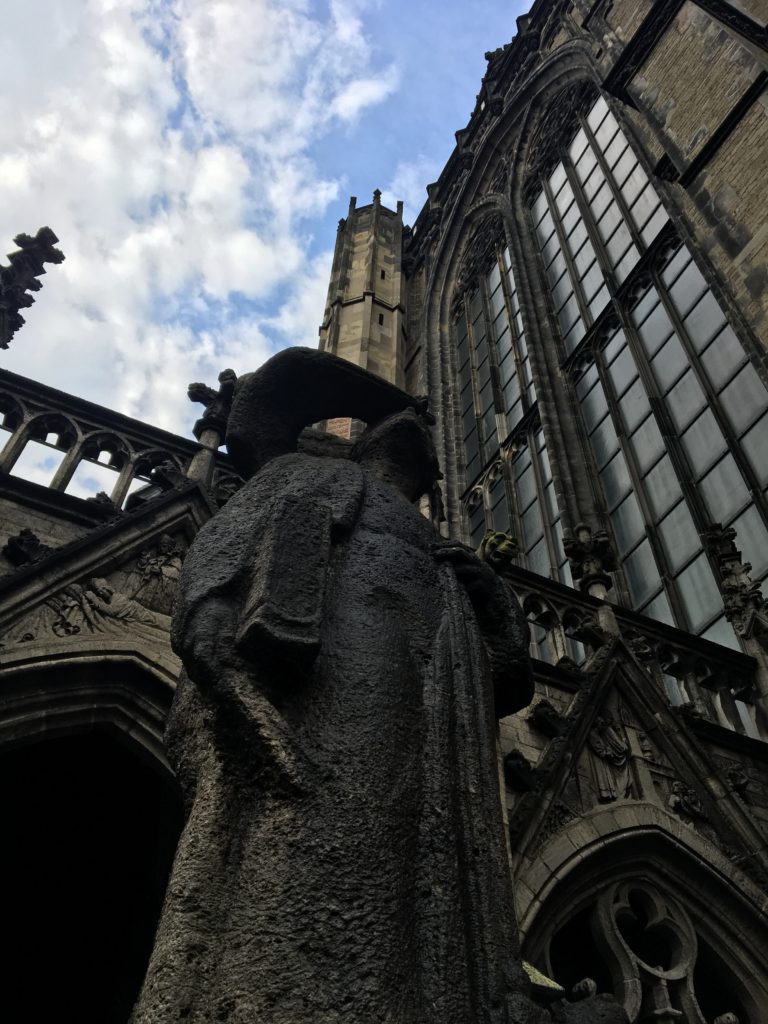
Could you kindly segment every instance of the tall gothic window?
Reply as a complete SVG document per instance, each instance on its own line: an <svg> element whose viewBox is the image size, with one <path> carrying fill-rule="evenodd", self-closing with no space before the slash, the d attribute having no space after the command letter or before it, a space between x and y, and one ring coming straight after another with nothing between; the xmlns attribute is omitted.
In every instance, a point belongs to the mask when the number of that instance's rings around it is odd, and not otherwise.
<svg viewBox="0 0 768 1024"><path fill-rule="evenodd" d="M677 239L656 193L602 97L574 123L575 135L553 170L543 176L531 207L536 233L561 334L563 364L573 382L633 605L644 613L722 643L737 647L735 636L723 616L723 603L702 538L715 522L735 528L738 543L758 580L768 576L768 508L765 491L768 479L768 394L687 248Z"/></svg>
<svg viewBox="0 0 768 1024"><path fill-rule="evenodd" d="M510 533L518 540L521 564L535 572L570 580L563 550L558 510L554 495L552 476L537 412L536 396L516 285L499 218L484 224L469 247L454 318L463 440L466 470L466 504L471 544L478 546L487 528Z"/></svg>

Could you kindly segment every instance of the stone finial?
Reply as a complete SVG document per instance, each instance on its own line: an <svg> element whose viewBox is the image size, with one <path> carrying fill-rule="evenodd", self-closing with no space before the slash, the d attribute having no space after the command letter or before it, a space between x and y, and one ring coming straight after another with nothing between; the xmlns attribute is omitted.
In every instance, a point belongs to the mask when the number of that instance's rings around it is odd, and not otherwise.
<svg viewBox="0 0 768 1024"><path fill-rule="evenodd" d="M190 401L201 404L206 408L201 417L195 424L193 430L196 438L200 440L203 432L210 430L215 431L219 434L220 440L224 437L237 379L237 375L233 369L225 369L218 375L219 387L218 391L202 383L193 383L188 386L188 396Z"/></svg>
<svg viewBox="0 0 768 1024"><path fill-rule="evenodd" d="M581 591L594 597L603 598L608 590L612 588L613 582L609 574L617 569L617 563L607 532L603 530L593 531L586 523L579 523L573 531L569 530L565 531L563 545L570 564L573 578L577 581Z"/></svg>
<svg viewBox="0 0 768 1024"><path fill-rule="evenodd" d="M16 567L37 562L53 550L51 546L43 543L31 529L25 527L17 534L8 538L7 542L2 549L2 553L9 562Z"/></svg>
<svg viewBox="0 0 768 1024"><path fill-rule="evenodd" d="M731 622L736 632L743 637L746 633L754 613L764 611L765 599L760 590L760 584L750 577L751 563L742 561L742 553L736 548L736 531L731 527L725 528L717 522L703 536L704 542L718 569L726 619Z"/></svg>
<svg viewBox="0 0 768 1024"><path fill-rule="evenodd" d="M54 246L60 240L49 227L41 227L34 237L23 233L16 236L13 241L20 249L8 254L9 266L0 268L0 349L8 348L11 339L25 322L19 311L32 305L35 299L28 292L41 290L42 285L38 278L45 273L44 263L60 264L65 258L63 252Z"/></svg>

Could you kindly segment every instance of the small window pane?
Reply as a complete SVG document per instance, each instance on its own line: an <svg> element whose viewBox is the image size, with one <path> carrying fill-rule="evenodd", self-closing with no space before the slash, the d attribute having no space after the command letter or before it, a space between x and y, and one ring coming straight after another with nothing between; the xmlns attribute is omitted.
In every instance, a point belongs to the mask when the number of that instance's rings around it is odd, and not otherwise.
<svg viewBox="0 0 768 1024"><path fill-rule="evenodd" d="M606 416L590 436L590 441L598 467L602 467L618 451L619 445L617 435L610 416Z"/></svg>
<svg viewBox="0 0 768 1024"><path fill-rule="evenodd" d="M600 476L603 486L607 504L609 509L614 508L631 489L631 482L623 454L619 453L600 471Z"/></svg>
<svg viewBox="0 0 768 1024"><path fill-rule="evenodd" d="M725 617L721 617L702 634L702 638L707 640L737 651L741 650L740 646L732 626Z"/></svg>
<svg viewBox="0 0 768 1024"><path fill-rule="evenodd" d="M678 380L689 364L687 356L677 336L672 336L661 348L652 361L652 367L659 386L663 392L667 391L676 380Z"/></svg>
<svg viewBox="0 0 768 1024"><path fill-rule="evenodd" d="M477 436L477 430L475 420L473 415L470 426L467 430L464 441L467 458L471 459L479 453L479 444Z"/></svg>
<svg viewBox="0 0 768 1024"><path fill-rule="evenodd" d="M613 233L622 221L622 215L606 184L605 189L611 201L605 208L605 212L601 216L596 206L593 206L593 214L597 220L599 217L598 226L601 238L605 241L612 237ZM599 200L602 194L602 191L596 198L595 203Z"/></svg>
<svg viewBox="0 0 768 1024"><path fill-rule="evenodd" d="M749 501L749 492L732 456L728 454L701 480L699 488L713 522L726 522L740 509Z"/></svg>
<svg viewBox="0 0 768 1024"><path fill-rule="evenodd" d="M605 99L601 96L596 102L592 108L587 118L587 123L592 130L596 131L608 112L608 107Z"/></svg>
<svg viewBox="0 0 768 1024"><path fill-rule="evenodd" d="M544 530L540 508L538 502L534 502L522 516L521 518L524 548L527 550L533 546L543 534Z"/></svg>
<svg viewBox="0 0 768 1024"><path fill-rule="evenodd" d="M580 315L579 307L575 297L572 296L565 304L558 313L558 318L563 336L567 334L574 323L579 319Z"/></svg>
<svg viewBox="0 0 768 1024"><path fill-rule="evenodd" d="M515 486L518 502L518 508L522 512L536 499L537 495L535 477L532 466L529 464L519 477L516 477Z"/></svg>
<svg viewBox="0 0 768 1024"><path fill-rule="evenodd" d="M611 521L616 539L619 554L622 556L633 548L644 535L645 527L635 495L631 493L611 514Z"/></svg>
<svg viewBox="0 0 768 1024"><path fill-rule="evenodd" d="M598 371L596 365L593 363L584 371L575 386L576 393L581 400L598 380Z"/></svg>
<svg viewBox="0 0 768 1024"><path fill-rule="evenodd" d="M631 438L632 448L640 470L643 474L654 464L665 450L665 444L653 416L649 416L634 433Z"/></svg>
<svg viewBox="0 0 768 1024"><path fill-rule="evenodd" d="M559 164L549 178L549 184L553 195L557 194L566 181L566 173L563 164Z"/></svg>
<svg viewBox="0 0 768 1024"><path fill-rule="evenodd" d="M569 155L572 161L575 163L586 149L588 144L586 133L582 127L579 131L572 142L569 149Z"/></svg>
<svg viewBox="0 0 768 1024"><path fill-rule="evenodd" d="M624 223L621 223L612 236L606 243L606 251L613 265L616 265L632 243L631 236L627 227Z"/></svg>
<svg viewBox="0 0 768 1024"><path fill-rule="evenodd" d="M751 364L744 367L730 384L723 391L720 397L726 413L734 428L740 433L747 427L763 412L768 404L768 394L762 382Z"/></svg>
<svg viewBox="0 0 768 1024"><path fill-rule="evenodd" d="M527 552L525 556L527 567L530 571L544 576L548 576L550 571L550 563L549 556L544 539L541 539L531 551Z"/></svg>
<svg viewBox="0 0 768 1024"><path fill-rule="evenodd" d="M669 457L665 455L655 467L645 477L644 485L652 511L657 521L681 496L681 489Z"/></svg>
<svg viewBox="0 0 768 1024"><path fill-rule="evenodd" d="M663 590L648 604L641 609L642 614L654 619L672 626L676 625L668 600Z"/></svg>
<svg viewBox="0 0 768 1024"><path fill-rule="evenodd" d="M689 370L667 395L668 407L678 431L682 432L706 404L706 398L692 370Z"/></svg>
<svg viewBox="0 0 768 1024"><path fill-rule="evenodd" d="M675 282L670 289L670 295L677 311L681 318L684 318L707 289L706 283L700 272L692 261Z"/></svg>
<svg viewBox="0 0 768 1024"><path fill-rule="evenodd" d="M603 286L589 303L590 314L594 320L599 314L606 306L610 299L610 294L606 285Z"/></svg>
<svg viewBox="0 0 768 1024"><path fill-rule="evenodd" d="M703 553L678 576L676 582L693 632L698 633L723 607L722 600L709 565Z"/></svg>
<svg viewBox="0 0 768 1024"><path fill-rule="evenodd" d="M649 542L645 539L623 563L623 567L631 597L633 607L637 608L649 599L658 587L659 579L659 572L655 562Z"/></svg>
<svg viewBox="0 0 768 1024"><path fill-rule="evenodd" d="M655 213L641 230L641 236L645 245L648 247L668 221L669 217L665 209L660 205Z"/></svg>
<svg viewBox="0 0 768 1024"><path fill-rule="evenodd" d="M489 303L491 310L491 317L494 321L499 315L499 314L505 311L505 304L503 290L501 287L497 287L497 288L490 297Z"/></svg>
<svg viewBox="0 0 768 1024"><path fill-rule="evenodd" d="M736 531L737 536L736 541L737 546L742 552L744 561L749 562L752 566L752 577L760 579L768 570L768 531L756 507L752 505L737 519L732 524Z"/></svg>
<svg viewBox="0 0 768 1024"><path fill-rule="evenodd" d="M520 385L518 376L514 373L509 381L503 386L502 391L503 402L505 410L511 410L520 396Z"/></svg>
<svg viewBox="0 0 768 1024"><path fill-rule="evenodd" d="M675 332L665 308L659 303L655 308L637 328L644 348L649 357L653 356L664 343ZM645 313L644 302L635 308L634 315Z"/></svg>
<svg viewBox="0 0 768 1024"><path fill-rule="evenodd" d="M681 440L689 460L697 476L702 475L724 451L726 446L722 435L711 411L707 409L700 415L682 436Z"/></svg>
<svg viewBox="0 0 768 1024"><path fill-rule="evenodd" d="M761 486L768 484L768 416L764 416L742 439L742 448Z"/></svg>
<svg viewBox="0 0 768 1024"><path fill-rule="evenodd" d="M647 395L641 381L638 379L627 391L622 398L620 406L622 416L628 433L632 432L647 415L650 409Z"/></svg>
<svg viewBox="0 0 768 1024"><path fill-rule="evenodd" d="M659 531L669 566L673 573L681 568L701 547L701 542L698 532L685 502L681 501L659 524Z"/></svg>
<svg viewBox="0 0 768 1024"><path fill-rule="evenodd" d="M571 205L574 201L574 195L570 184L565 184L560 191L556 198L555 202L558 212L562 218Z"/></svg>
<svg viewBox="0 0 768 1024"><path fill-rule="evenodd" d="M607 182L603 178L602 183L595 193L594 197L590 201L590 207L592 215L594 221L599 222L610 206L612 209L613 216L612 220L612 225L607 232L602 224L600 226L601 237L605 240L612 232L619 222L620 218L611 190Z"/></svg>
<svg viewBox="0 0 768 1024"><path fill-rule="evenodd" d="M686 247L681 247L674 256L668 263L662 274L662 280L667 287L671 286L674 281L678 278L682 271L690 261L690 257Z"/></svg>
<svg viewBox="0 0 768 1024"><path fill-rule="evenodd" d="M701 358L702 363L714 387L718 389L728 381L746 360L746 355L741 344L730 327L726 326L709 346Z"/></svg>
<svg viewBox="0 0 768 1024"><path fill-rule="evenodd" d="M701 352L725 323L725 318L711 291L708 290L694 307L685 319L684 326L697 352Z"/></svg>
<svg viewBox="0 0 768 1024"><path fill-rule="evenodd" d="M620 397L628 387L638 376L638 372L632 355L628 347L625 347L622 353L609 367L608 372L610 378L614 386L617 397Z"/></svg>
<svg viewBox="0 0 768 1024"><path fill-rule="evenodd" d="M592 430L602 419L606 414L608 410L608 406L600 383L598 383L585 397L582 401L582 410L584 418L588 431Z"/></svg>
<svg viewBox="0 0 768 1024"><path fill-rule="evenodd" d="M552 261L547 268L546 273L550 286L554 286L556 282L562 279L563 275L567 274L567 267L565 258L560 251Z"/></svg>

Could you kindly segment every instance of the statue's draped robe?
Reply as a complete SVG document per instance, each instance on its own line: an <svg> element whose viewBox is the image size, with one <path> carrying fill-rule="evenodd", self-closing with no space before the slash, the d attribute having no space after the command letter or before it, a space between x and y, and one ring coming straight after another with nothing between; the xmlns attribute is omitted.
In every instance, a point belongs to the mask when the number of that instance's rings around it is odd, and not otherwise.
<svg viewBox="0 0 768 1024"><path fill-rule="evenodd" d="M509 1000L524 986L515 958L512 898L500 804L495 737L494 685L528 687L524 625L516 608L485 637L452 566L433 557L438 537L429 522L392 489L352 462L289 454L269 462L201 532L185 560L175 621L176 644L191 675L182 676L169 723L169 750L188 798L188 821L181 839L147 978L133 1018L135 1024L226 1022L233 1024L487 1024L507 1021Z"/></svg>

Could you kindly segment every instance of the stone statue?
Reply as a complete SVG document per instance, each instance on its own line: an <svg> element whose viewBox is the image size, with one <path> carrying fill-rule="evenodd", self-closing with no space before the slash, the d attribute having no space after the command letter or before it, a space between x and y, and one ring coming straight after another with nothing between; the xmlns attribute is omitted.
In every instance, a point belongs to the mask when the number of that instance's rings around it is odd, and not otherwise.
<svg viewBox="0 0 768 1024"><path fill-rule="evenodd" d="M414 504L433 484L439 469L428 427L409 395L333 355L290 348L238 382L228 426L228 452L247 483L199 533L183 562L172 638L185 666L170 716L166 744L187 798L187 815L148 972L132 1024L256 1024L504 1024L542 1019L525 994L529 984L515 957L514 918L499 789L495 720L528 704L532 694L525 621L508 588L468 547L441 538ZM297 453L297 436L310 423L345 415L369 423L347 459Z"/></svg>
<svg viewBox="0 0 768 1024"><path fill-rule="evenodd" d="M627 797L631 794L631 780L628 770L630 747L607 711L595 718L594 723L588 735L588 744L595 757L593 767L599 802L608 802Z"/></svg>

